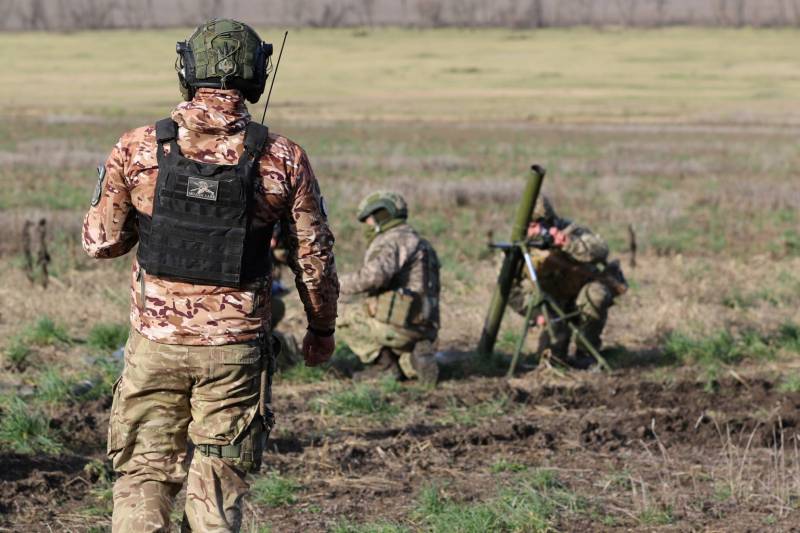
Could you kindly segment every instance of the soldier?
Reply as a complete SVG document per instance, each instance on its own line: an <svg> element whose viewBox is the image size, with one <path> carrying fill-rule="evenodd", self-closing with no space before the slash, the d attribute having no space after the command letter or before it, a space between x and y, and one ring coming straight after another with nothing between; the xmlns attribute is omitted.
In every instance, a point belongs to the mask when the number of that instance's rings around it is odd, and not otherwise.
<svg viewBox="0 0 800 533"><path fill-rule="evenodd" d="M528 227L528 238L535 238L543 234L548 234L553 244L549 250L530 249L542 292L546 292L565 313L572 316L571 320L595 349L600 349L602 332L606 324L609 308L613 305L615 297L624 292L625 281L618 262L607 263L609 251L607 243L603 239L586 228L558 216L549 198L544 196L537 204ZM561 320L552 320L550 326L554 339L545 328L539 339L539 354L549 349L551 355L577 368L587 368L596 362L582 343L576 341L576 351L574 357L568 357L572 333L568 323ZM516 275L509 298L509 305L518 313L524 316L530 295L536 290L523 263ZM544 317L540 314L535 322L544 326Z"/></svg>
<svg viewBox="0 0 800 533"><path fill-rule="evenodd" d="M342 294L352 295L363 294L367 296L362 310L350 305L339 323L341 335L363 363L373 365L362 373L360 377L370 377L386 372L397 378L418 378L426 384L435 384L438 378L438 368L434 355L434 344L437 338L439 326L439 263L436 252L428 241L420 236L407 222L408 211L406 201L398 193L381 191L366 196L359 205L357 218L363 224L368 243L363 265L358 272L342 276L341 283Z"/></svg>
<svg viewBox="0 0 800 533"><path fill-rule="evenodd" d="M303 148L252 120L244 101L257 102L264 90L271 50L249 26L233 20L213 20L197 28L187 41L178 43L178 78L184 99L165 120L124 133L99 172L97 186L83 226L83 248L94 258L119 257L139 244L131 275L131 331L125 351L125 367L114 388L108 434L108 454L118 475L114 488L113 532L169 531L172 502L188 476L183 531L239 531L242 499L248 488L245 473L258 469L273 415L268 409L270 352L270 239L275 221L286 220L291 244L290 261L309 324L302 348L307 366L327 362L333 350L338 291L333 244L318 184ZM193 458L188 453L188 438L194 445Z"/></svg>

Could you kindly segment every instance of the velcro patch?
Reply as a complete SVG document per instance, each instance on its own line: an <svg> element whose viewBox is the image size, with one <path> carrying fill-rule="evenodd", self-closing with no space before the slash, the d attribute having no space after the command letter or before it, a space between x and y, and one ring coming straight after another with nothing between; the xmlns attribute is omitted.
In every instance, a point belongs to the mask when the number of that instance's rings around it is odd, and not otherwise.
<svg viewBox="0 0 800 533"><path fill-rule="evenodd" d="M189 177L188 180L186 197L190 197L213 201L217 200L219 181L193 177Z"/></svg>

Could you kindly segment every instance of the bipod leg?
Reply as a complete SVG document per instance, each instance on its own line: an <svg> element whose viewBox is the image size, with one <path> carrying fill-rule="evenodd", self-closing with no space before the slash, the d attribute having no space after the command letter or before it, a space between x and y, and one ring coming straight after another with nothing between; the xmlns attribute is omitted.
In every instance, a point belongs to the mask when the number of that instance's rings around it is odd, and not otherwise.
<svg viewBox="0 0 800 533"><path fill-rule="evenodd" d="M551 298L547 298L547 305L552 308L559 318L566 321L571 331L575 334L576 338L598 362L598 363L605 371L611 371L611 367L608 363L593 346L589 342L580 330L573 324L567 320L568 316L564 312Z"/></svg>
<svg viewBox="0 0 800 533"><path fill-rule="evenodd" d="M573 324L569 323L570 328L575 335L577 340L581 342L584 347L598 362L603 369L610 372L612 369L607 361L586 338L580 330Z"/></svg>
<svg viewBox="0 0 800 533"><path fill-rule="evenodd" d="M535 296L533 293L529 296L526 308L526 313L522 333L516 345L512 360L506 375L507 379L513 377L515 371L518 364L521 353L525 343L534 309L539 305L535 300Z"/></svg>

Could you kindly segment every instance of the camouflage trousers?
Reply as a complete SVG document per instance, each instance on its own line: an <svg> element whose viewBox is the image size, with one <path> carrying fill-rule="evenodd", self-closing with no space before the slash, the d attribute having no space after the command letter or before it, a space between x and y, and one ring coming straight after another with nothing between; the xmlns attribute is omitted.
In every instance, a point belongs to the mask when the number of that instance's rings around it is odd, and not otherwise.
<svg viewBox="0 0 800 533"><path fill-rule="evenodd" d="M114 388L108 437L108 455L118 476L113 489L113 532L168 532L174 499L186 480L186 499L182 531L211 532L239 531L242 517L241 504L248 487L245 474L259 465L265 436L262 418L258 411L261 367L263 350L259 342L221 346L189 346L160 344L149 340L132 330L125 351L125 368ZM188 438L194 445L194 454L188 452Z"/></svg>
<svg viewBox="0 0 800 533"><path fill-rule="evenodd" d="M558 304L566 314L577 312L578 316L571 321L595 349L600 350L602 346L602 334L607 321L609 308L613 305L613 295L611 291L605 284L598 282L592 282L587 284L582 288L574 302L565 301ZM552 340L546 328L540 337L539 344L539 351L549 347L556 357L563 358L567 356L570 344L573 339L572 331L567 322L557 321L552 324L553 335ZM588 352L582 343L575 340L576 356L588 355Z"/></svg>
<svg viewBox="0 0 800 533"><path fill-rule="evenodd" d="M364 364L371 364L379 357L381 348L389 348L399 356L399 365L405 377L412 379L418 376L412 364L412 354L417 343L427 340L432 342L436 340L437 334L435 330L422 328L418 330L398 327L381 322L370 316L363 305L356 303L342 304L340 301L339 316L337 323L337 339L345 342Z"/></svg>
<svg viewBox="0 0 800 533"><path fill-rule="evenodd" d="M554 320L551 325L553 334L552 339L546 327L542 332L539 338L539 353L549 348L554 356L563 359L567 357L573 335L569 323L575 325L593 347L599 350L602 345L602 333L606 324L609 310L614 302L614 297L611 291L605 284L598 282L591 282L582 287L576 298L572 299L559 298L555 295L551 294L560 308L567 314L578 313L569 322L558 320ZM512 292L508 304L518 313L524 316L529 292L518 290ZM586 351L581 343L576 342L576 355L585 355Z"/></svg>

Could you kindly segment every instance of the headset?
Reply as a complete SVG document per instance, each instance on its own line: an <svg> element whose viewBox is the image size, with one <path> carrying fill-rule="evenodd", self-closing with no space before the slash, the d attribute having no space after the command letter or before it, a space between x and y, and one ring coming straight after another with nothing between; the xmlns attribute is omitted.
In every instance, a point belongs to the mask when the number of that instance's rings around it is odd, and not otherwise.
<svg viewBox="0 0 800 533"><path fill-rule="evenodd" d="M267 79L271 71L271 58L273 54L273 45L262 41L256 48L253 66L253 79L245 79L238 73L236 62L232 60L241 48L241 41L232 49L225 49L223 56L217 63L217 70L224 70L226 66L233 70L223 75L197 80L195 57L189 41L178 41L175 48L178 55L175 66L177 73L182 95L187 102L193 98L198 88L227 88L240 90L248 101L252 103L257 103L264 91ZM214 37L230 37L232 32L220 34Z"/></svg>

